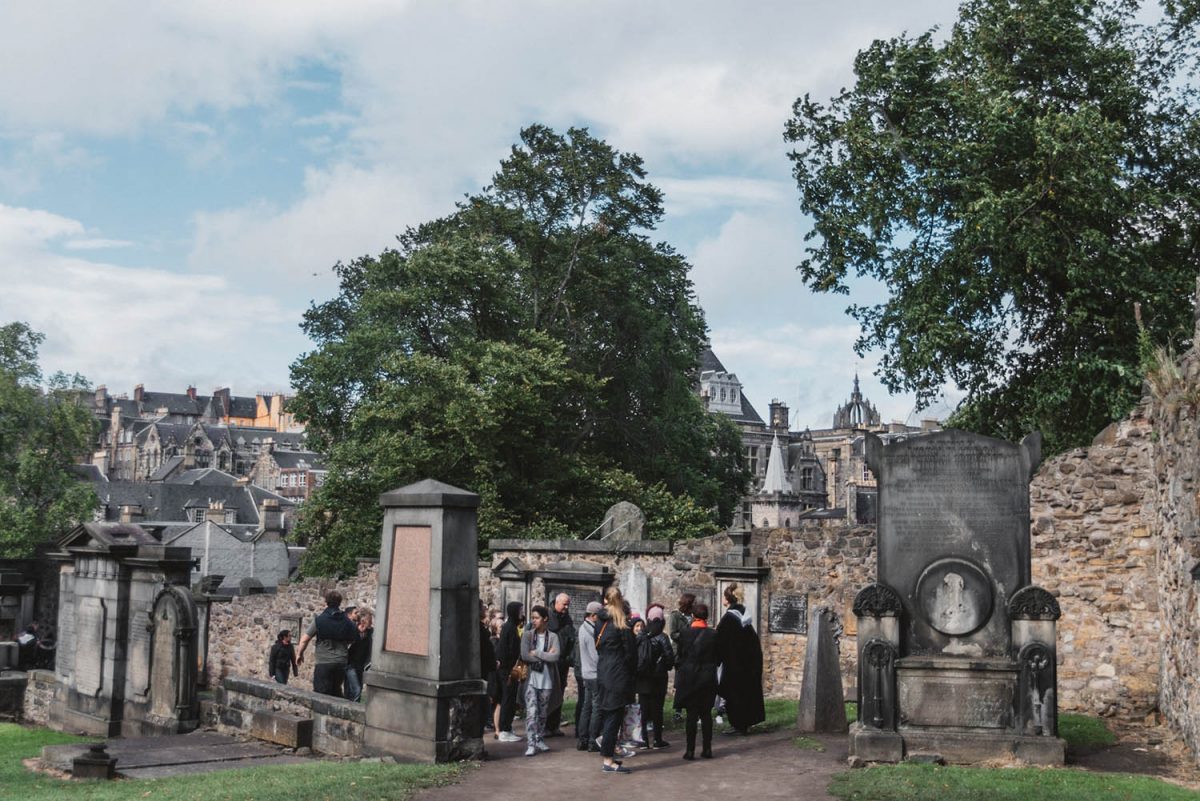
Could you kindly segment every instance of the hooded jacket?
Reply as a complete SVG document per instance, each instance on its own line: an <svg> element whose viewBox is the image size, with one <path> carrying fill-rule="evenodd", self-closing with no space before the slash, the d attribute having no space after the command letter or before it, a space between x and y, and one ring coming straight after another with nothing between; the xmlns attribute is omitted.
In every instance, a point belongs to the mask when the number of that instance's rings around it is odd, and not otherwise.
<svg viewBox="0 0 1200 801"><path fill-rule="evenodd" d="M496 649L496 658L500 663L500 676L502 680L507 680L508 674L520 657L520 638L517 631L523 609L523 603L513 601L506 606L506 619L501 629Z"/></svg>

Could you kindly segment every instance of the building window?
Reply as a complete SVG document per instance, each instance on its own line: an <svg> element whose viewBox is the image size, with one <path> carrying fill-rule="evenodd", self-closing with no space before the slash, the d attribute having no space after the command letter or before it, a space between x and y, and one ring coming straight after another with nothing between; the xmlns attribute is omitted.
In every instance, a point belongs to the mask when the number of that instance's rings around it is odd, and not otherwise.
<svg viewBox="0 0 1200 801"><path fill-rule="evenodd" d="M206 519L206 511L208 510L202 509L194 509L193 520L196 522L204 522Z"/></svg>
<svg viewBox="0 0 1200 801"><path fill-rule="evenodd" d="M862 478L864 481L868 481L872 480L872 476L869 468L864 462L862 469Z"/></svg>
<svg viewBox="0 0 1200 801"><path fill-rule="evenodd" d="M813 468L809 467L802 468L801 479L801 486L802 490L811 490L813 487Z"/></svg>

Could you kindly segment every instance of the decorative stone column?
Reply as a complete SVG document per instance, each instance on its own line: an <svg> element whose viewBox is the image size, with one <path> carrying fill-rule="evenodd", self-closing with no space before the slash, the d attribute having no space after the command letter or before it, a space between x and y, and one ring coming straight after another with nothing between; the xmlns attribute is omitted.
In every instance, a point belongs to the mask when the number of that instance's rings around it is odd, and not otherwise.
<svg viewBox="0 0 1200 801"><path fill-rule="evenodd" d="M372 652L372 669L367 672L365 751L427 762L481 758L483 750L480 696L486 692L480 675L476 514L480 496L430 479L383 494L379 500L384 509L375 635Z"/></svg>
<svg viewBox="0 0 1200 801"><path fill-rule="evenodd" d="M903 741L897 732L896 707L896 662L899 657L901 619L903 608L899 594L885 584L875 583L863 588L854 599L853 611L857 619L858 719L850 729L849 754L867 761L899 762L904 756Z"/></svg>

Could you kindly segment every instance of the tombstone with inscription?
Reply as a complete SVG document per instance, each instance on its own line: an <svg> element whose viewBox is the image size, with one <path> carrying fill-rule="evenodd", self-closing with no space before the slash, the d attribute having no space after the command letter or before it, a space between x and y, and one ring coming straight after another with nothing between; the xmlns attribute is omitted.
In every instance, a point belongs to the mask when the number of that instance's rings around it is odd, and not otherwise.
<svg viewBox="0 0 1200 801"><path fill-rule="evenodd" d="M878 482L878 581L860 591L854 602L857 625L859 720L851 729L850 754L866 761L897 761L915 753L935 753L952 762L975 762L1004 757L1035 764L1062 764L1065 744L1057 736L1055 650L1058 603L1047 591L1031 584L1029 481L1040 459L1040 434L1030 434L1018 445L962 431L945 431L886 445L876 436L867 435L867 461Z"/></svg>
<svg viewBox="0 0 1200 801"><path fill-rule="evenodd" d="M797 729L806 732L844 733L847 728L839 655L838 636L840 621L837 615L826 606L814 610L808 632L804 671L797 717Z"/></svg>
<svg viewBox="0 0 1200 801"><path fill-rule="evenodd" d="M188 586L192 567L190 548L163 546L147 530L134 524L86 523L60 541L61 552L52 556L60 561L59 655L56 666L58 685L48 716L54 728L100 736L146 736L190 731L198 726L197 671L197 609Z"/></svg>
<svg viewBox="0 0 1200 801"><path fill-rule="evenodd" d="M381 495L384 514L376 614L376 633L372 649L372 669L365 674L367 704L364 749L370 753L433 762L481 758L483 749L480 697L486 692L479 665L479 622L476 513L480 496L428 479Z"/></svg>

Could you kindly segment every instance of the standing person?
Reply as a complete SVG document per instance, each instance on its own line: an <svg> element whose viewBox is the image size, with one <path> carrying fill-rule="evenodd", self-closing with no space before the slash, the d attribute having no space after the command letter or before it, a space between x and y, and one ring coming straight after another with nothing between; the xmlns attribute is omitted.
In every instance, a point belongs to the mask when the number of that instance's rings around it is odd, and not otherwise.
<svg viewBox="0 0 1200 801"><path fill-rule="evenodd" d="M695 759L696 736L698 725L702 731L702 758L712 758L712 709L717 690L717 671L719 660L717 645L717 634L706 624L709 613L706 603L694 602L691 608L694 621L680 634L680 645L675 678L675 709L686 711L686 749L682 757L687 760Z"/></svg>
<svg viewBox="0 0 1200 801"><path fill-rule="evenodd" d="M326 609L316 616L301 639L297 653L297 664L302 666L307 645L315 639L316 659L314 669L313 688L314 692L341 697L350 644L358 639L357 627L340 608L343 596L336 590L331 590L325 595Z"/></svg>
<svg viewBox="0 0 1200 801"><path fill-rule="evenodd" d="M563 736L561 729L562 701L566 690L570 667L574 663L576 643L576 632L574 623L569 613L570 596L566 593L560 593L555 597L548 624L549 630L557 635L561 649L561 655L557 667L559 678L558 686L562 689L557 695L557 705L552 708L547 717L547 729L546 736L551 737ZM577 693L582 687L577 674ZM576 713L579 705L577 700Z"/></svg>
<svg viewBox="0 0 1200 801"><path fill-rule="evenodd" d="M523 621L523 603L514 601L507 604L506 611L506 619L502 627L497 647L497 659L499 663L499 674L503 687L497 739L503 742L518 742L522 739L513 733L512 727L515 714L520 683L511 676L513 668L521 657L520 650L521 645L518 629Z"/></svg>
<svg viewBox="0 0 1200 801"><path fill-rule="evenodd" d="M370 663L373 640L373 609L358 606L356 617L359 638L349 646L346 678L345 697L349 700L360 701L364 682L364 675Z"/></svg>
<svg viewBox="0 0 1200 801"><path fill-rule="evenodd" d="M587 605L585 618L578 631L577 648L576 676L582 679L583 689L577 702L577 709L580 713L576 724L577 750L599 752L599 747L595 741L600 735L600 712L597 695L597 671L598 655L596 647L596 622L603 606L600 602L592 601Z"/></svg>
<svg viewBox="0 0 1200 801"><path fill-rule="evenodd" d="M602 733L601 752L603 760L602 768L603 772L622 773L630 771L614 758L617 736L624 715L625 707L634 701L634 679L637 663L637 648L633 633L629 626L624 600L615 586L605 591L605 605L600 614L596 643L598 656L597 671L597 696L601 714L601 729Z"/></svg>
<svg viewBox="0 0 1200 801"><path fill-rule="evenodd" d="M721 673L718 692L725 701L727 715L734 732L745 735L752 725L766 720L762 688L762 651L758 636L753 627L753 622L742 604L741 590L736 583L730 583L723 592L723 600L727 608L717 627L717 647L721 665Z"/></svg>
<svg viewBox="0 0 1200 801"><path fill-rule="evenodd" d="M663 708L667 691L669 672L675 665L675 657L669 638L664 632L665 620L662 605L654 604L647 611L645 631L639 636L639 671L636 684L642 716L642 740L648 747L658 749L670 746L663 738Z"/></svg>
<svg viewBox="0 0 1200 801"><path fill-rule="evenodd" d="M499 614L491 617L488 624L491 651L495 660L495 664L488 677L488 689L487 693L491 706L489 717L493 731L493 738L498 739L500 728L500 716L504 682L500 674L500 663L497 654L501 629L503 625L503 615Z"/></svg>
<svg viewBox="0 0 1200 801"><path fill-rule="evenodd" d="M284 685L288 683L289 673L293 676L298 676L298 668L295 647L292 642L290 630L284 629L278 633L276 642L270 648L268 659L268 672L276 682Z"/></svg>
<svg viewBox="0 0 1200 801"><path fill-rule="evenodd" d="M677 603L677 608L670 612L666 620L666 630L676 655L678 655L680 635L689 627L692 621L692 608L697 597L692 593L683 593Z"/></svg>
<svg viewBox="0 0 1200 801"><path fill-rule="evenodd" d="M561 652L558 636L548 628L550 613L544 606L533 606L530 615L530 622L521 639L520 657L530 668L525 692L526 712L525 724L527 748L524 756L530 757L541 751L550 751L544 740L547 731L546 722L548 713L556 696L561 696L561 687L558 668Z"/></svg>
<svg viewBox="0 0 1200 801"><path fill-rule="evenodd" d="M480 699L481 715L485 730L494 728L492 709L498 686L496 679L497 662L491 633L488 626L487 608L481 598L479 605L480 620L479 625L480 677L485 683L486 692Z"/></svg>

